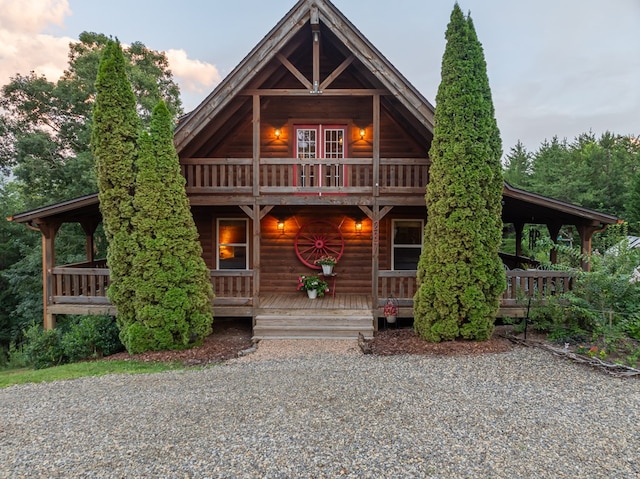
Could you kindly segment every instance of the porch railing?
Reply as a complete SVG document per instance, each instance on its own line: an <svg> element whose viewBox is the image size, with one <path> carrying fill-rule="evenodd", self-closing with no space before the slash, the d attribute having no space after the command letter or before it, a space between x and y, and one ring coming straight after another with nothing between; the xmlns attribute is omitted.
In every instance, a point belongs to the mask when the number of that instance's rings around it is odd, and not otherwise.
<svg viewBox="0 0 640 479"><path fill-rule="evenodd" d="M214 304L222 306L247 305L252 304L253 284L253 270L211 270L210 273L212 282L214 287L215 297Z"/></svg>
<svg viewBox="0 0 640 479"><path fill-rule="evenodd" d="M324 192L350 194L372 195L375 188L379 188L380 194L422 194L428 181L428 158L380 158L378 165L378 176L374 178L374 159L368 158L316 159L280 158L260 158L259 163L257 194L262 195L290 193L312 194ZM181 160L182 172L186 180L186 189L189 194L253 194L254 166L251 158L189 158Z"/></svg>
<svg viewBox="0 0 640 479"><path fill-rule="evenodd" d="M79 264L53 268L51 272L51 285L52 289L50 297L50 303L57 304L111 304L106 296L106 291L110 283L109 268L82 267L87 263L81 263Z"/></svg>
<svg viewBox="0 0 640 479"><path fill-rule="evenodd" d="M509 309L521 309L526 306L526 298L535 298L543 300L548 297L570 291L574 286L575 277L573 273L561 271L535 270L509 270L505 272L506 276L507 287L501 298L501 309L503 314L507 314ZM416 273L415 269L405 271L379 271L379 285L378 290L379 294L378 307L383 307L388 298L392 298L397 302L401 310L413 306L413 297L417 288Z"/></svg>
<svg viewBox="0 0 640 479"><path fill-rule="evenodd" d="M108 268L81 267L89 263L81 263L77 265L71 265L53 268L51 272L51 292L50 299L53 304L110 304L106 294L110 281ZM529 297L540 299L570 291L573 287L575 278L571 272L538 270L506 270L507 287L501 298L501 306L503 310L522 308L525 304L525 299ZM252 305L253 286L253 270L212 270L210 274L216 295L215 304L221 306L247 306ZM389 297L397 301L402 313L408 314L412 311L413 299L417 286L415 270L391 271L379 271L378 290L378 307L382 307Z"/></svg>
<svg viewBox="0 0 640 479"><path fill-rule="evenodd" d="M106 294L107 289L110 284L109 268L89 267L91 263L80 263L69 265L53 268L51 272L51 286L50 303L55 304L110 304ZM251 304L253 287L253 270L212 270L210 274L216 295L215 304L220 305L244 305Z"/></svg>

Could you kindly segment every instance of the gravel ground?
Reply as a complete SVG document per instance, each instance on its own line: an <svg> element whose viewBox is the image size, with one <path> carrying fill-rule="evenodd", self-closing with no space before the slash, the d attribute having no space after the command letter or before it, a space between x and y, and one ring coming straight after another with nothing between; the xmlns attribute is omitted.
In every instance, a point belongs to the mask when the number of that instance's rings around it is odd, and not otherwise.
<svg viewBox="0 0 640 479"><path fill-rule="evenodd" d="M339 351L283 358L242 358L204 369L131 376L118 375L34 385L16 386L0 390L0 477L51 478L373 478L640 478L640 380L617 379L530 348L516 348L508 353L453 357L377 356L355 354L346 342Z"/></svg>

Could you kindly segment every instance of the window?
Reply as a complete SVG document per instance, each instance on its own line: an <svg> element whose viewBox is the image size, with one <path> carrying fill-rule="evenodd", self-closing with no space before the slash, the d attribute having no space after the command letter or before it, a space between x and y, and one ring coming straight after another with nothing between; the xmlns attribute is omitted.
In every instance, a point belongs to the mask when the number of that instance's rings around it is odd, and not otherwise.
<svg viewBox="0 0 640 479"><path fill-rule="evenodd" d="M236 269L244 270L248 269L248 219L217 219L217 269Z"/></svg>
<svg viewBox="0 0 640 479"><path fill-rule="evenodd" d="M296 181L297 186L308 187L337 187L344 186L344 165L339 161L345 157L345 139L346 125L295 125L295 153L297 158L302 160L317 159L319 162L302 162L297 166Z"/></svg>
<svg viewBox="0 0 640 479"><path fill-rule="evenodd" d="M397 219L392 221L392 270L417 270L418 263L422 248L422 238L424 227L424 220L401 220Z"/></svg>

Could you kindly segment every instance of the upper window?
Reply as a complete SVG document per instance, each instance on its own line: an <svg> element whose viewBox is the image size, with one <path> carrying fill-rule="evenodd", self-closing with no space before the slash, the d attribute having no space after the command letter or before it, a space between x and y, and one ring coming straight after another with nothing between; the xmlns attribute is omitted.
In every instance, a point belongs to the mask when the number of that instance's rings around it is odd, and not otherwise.
<svg viewBox="0 0 640 479"><path fill-rule="evenodd" d="M345 141L346 125L295 125L295 154L298 159L305 160L317 160L319 161L303 162L296 166L296 185L304 187L337 187L344 186L344 166L338 160L345 158Z"/></svg>
<svg viewBox="0 0 640 479"><path fill-rule="evenodd" d="M392 241L392 270L416 270L422 249L422 237L424 228L424 224L423 220L414 220L396 219L392 221L393 232Z"/></svg>
<svg viewBox="0 0 640 479"><path fill-rule="evenodd" d="M217 219L217 269L241 269L243 270L248 269L248 219Z"/></svg>

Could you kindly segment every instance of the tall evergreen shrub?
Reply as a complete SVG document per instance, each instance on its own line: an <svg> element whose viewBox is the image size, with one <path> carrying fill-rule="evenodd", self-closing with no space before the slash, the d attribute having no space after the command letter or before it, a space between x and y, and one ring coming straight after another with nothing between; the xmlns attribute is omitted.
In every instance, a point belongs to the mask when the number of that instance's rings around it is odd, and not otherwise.
<svg viewBox="0 0 640 479"><path fill-rule="evenodd" d="M504 270L498 254L502 234L501 205L503 182L501 164L501 142L494 111L482 47L478 40L471 18L465 17L457 3L453 9L446 33L447 42L442 62L442 76L436 99L435 126L430 156L432 162L426 196L428 218L425 230L423 250L418 267L418 290L414 298L414 326L420 336L431 341L451 340L461 337L469 339L486 340L492 335L500 295L505 287Z"/></svg>
<svg viewBox="0 0 640 479"><path fill-rule="evenodd" d="M136 164L137 173L133 225L139 249L134 259L130 276L135 291L134 302L136 320L125 333L125 341L130 352L184 348L191 344L200 342L211 332L212 318L211 302L213 294L209 271L204 262L195 224L192 217L185 189L185 181L180 171L179 162L173 143L173 127L170 113L164 102L160 102L152 112L150 133L141 133L139 153Z"/></svg>
<svg viewBox="0 0 640 479"><path fill-rule="evenodd" d="M118 308L117 321L123 343L128 347L126 342L127 330L135 320L135 311L133 307L135 288L128 274L132 266L132 260L139 250L133 234L132 220L134 212L133 199L135 187L134 165L140 128L140 121L136 109L136 100L126 75L126 63L120 44L116 41L109 41L105 47L101 58L96 84L96 97L93 114L93 128L91 138L91 146L96 165L100 204L105 233L108 241L107 260L110 270L111 284L108 290L109 299Z"/></svg>

